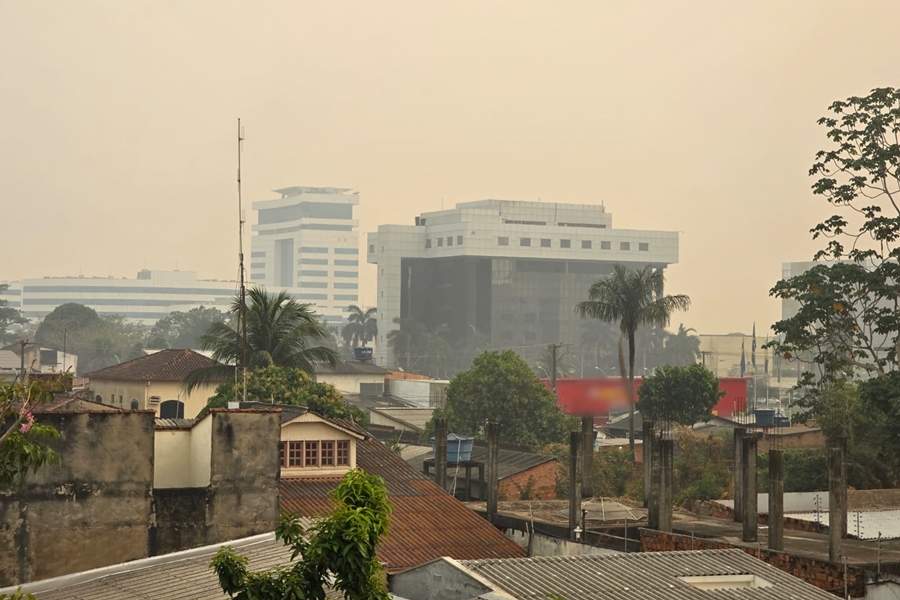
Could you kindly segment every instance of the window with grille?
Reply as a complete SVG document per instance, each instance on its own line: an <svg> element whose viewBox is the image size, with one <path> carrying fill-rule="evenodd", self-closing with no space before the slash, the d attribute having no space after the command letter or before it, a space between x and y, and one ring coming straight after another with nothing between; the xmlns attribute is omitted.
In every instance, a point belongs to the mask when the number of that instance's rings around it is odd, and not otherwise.
<svg viewBox="0 0 900 600"><path fill-rule="evenodd" d="M329 466L334 466L334 441L322 441L320 444L320 451L321 455L320 460L320 466L324 467Z"/></svg>
<svg viewBox="0 0 900 600"><path fill-rule="evenodd" d="M318 449L319 443L315 441L306 441L305 444L304 467L313 467L318 466Z"/></svg>
<svg viewBox="0 0 900 600"><path fill-rule="evenodd" d="M303 467L303 442L297 441L288 442L287 457L288 460L287 467Z"/></svg>
<svg viewBox="0 0 900 600"><path fill-rule="evenodd" d="M346 440L344 441L336 441L337 446L336 463L339 466L349 466L350 462L350 442Z"/></svg>

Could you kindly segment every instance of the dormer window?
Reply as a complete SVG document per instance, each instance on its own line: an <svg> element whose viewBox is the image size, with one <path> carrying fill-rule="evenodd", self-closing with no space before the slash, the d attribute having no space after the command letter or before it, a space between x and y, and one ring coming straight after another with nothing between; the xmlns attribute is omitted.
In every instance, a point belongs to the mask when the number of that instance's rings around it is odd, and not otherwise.
<svg viewBox="0 0 900 600"><path fill-rule="evenodd" d="M356 466L356 441L365 439L365 435L360 433L353 427L346 427L342 423L323 418L313 413L305 413L282 424L281 442L279 446L282 477L305 477L323 475L331 476L341 474Z"/></svg>

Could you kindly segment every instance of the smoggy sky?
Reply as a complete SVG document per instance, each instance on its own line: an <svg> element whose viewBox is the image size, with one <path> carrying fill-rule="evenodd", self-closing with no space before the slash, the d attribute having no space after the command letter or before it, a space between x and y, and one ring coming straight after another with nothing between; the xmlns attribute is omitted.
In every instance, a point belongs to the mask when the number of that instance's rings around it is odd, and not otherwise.
<svg viewBox="0 0 900 600"><path fill-rule="evenodd" d="M824 201L812 196L807 172L816 150L825 146L824 130L815 123L832 101L898 83L900 72L900 3L893 0L627 1L464 0L444 3L416 0L323 2L211 0L0 0L0 195L3 211L0 279L76 274L133 277L141 267L196 270L204 279L236 277L235 129L237 116L245 123L244 198L248 202L273 196L267 190L294 185L350 187L360 190L358 214L363 234L383 223L412 223L415 214L481 198L605 203L616 227L681 231L681 260L668 271L670 291L690 294L694 308L676 319L705 333L748 332L754 319L760 332L780 316L780 304L767 296L785 261L808 260L816 248L807 230L830 211ZM362 267L361 304L375 303L374 266Z"/></svg>

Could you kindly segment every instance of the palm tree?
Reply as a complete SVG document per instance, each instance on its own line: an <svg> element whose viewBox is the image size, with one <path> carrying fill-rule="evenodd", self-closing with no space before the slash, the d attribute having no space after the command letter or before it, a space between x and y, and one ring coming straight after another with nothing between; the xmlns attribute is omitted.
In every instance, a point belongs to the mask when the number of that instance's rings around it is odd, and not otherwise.
<svg viewBox="0 0 900 600"><path fill-rule="evenodd" d="M696 330L692 328L685 328L683 324L679 324L677 333L668 335L665 346L667 355L672 365L677 366L688 366L697 362L701 355L700 348L700 340L698 336L689 334L692 332L696 334Z"/></svg>
<svg viewBox="0 0 900 600"><path fill-rule="evenodd" d="M631 270L622 265L616 265L611 276L597 281L589 288L589 299L578 303L575 310L583 317L590 317L609 323L618 322L622 335L628 342L628 386L630 423L629 428L629 447L632 461L635 457L634 440L634 391L635 333L641 325L667 326L673 312L677 310L688 310L691 301L687 295L664 296L664 271L649 266L639 270Z"/></svg>
<svg viewBox="0 0 900 600"><path fill-rule="evenodd" d="M298 368L315 380L315 366L319 364L336 365L340 358L337 352L327 346L330 335L327 327L317 320L316 315L308 304L298 302L283 291L277 294L271 294L261 288L253 287L247 291L247 315L248 369L253 369L268 366L276 366ZM230 323L213 323L199 339L201 349L211 351L216 364L193 371L184 378L185 390L189 392L199 385L233 378L236 365L240 364L243 354L242 332ZM229 311L234 318L229 321L237 324L241 307L240 298L235 298Z"/></svg>
<svg viewBox="0 0 900 600"><path fill-rule="evenodd" d="M569 377L576 373L577 369L573 361L573 355L566 351L557 354L556 359L556 378L562 378ZM553 357L554 347L551 345L543 348L535 364L536 369L541 373L552 379L550 375L553 368Z"/></svg>
<svg viewBox="0 0 900 600"><path fill-rule="evenodd" d="M397 365L409 371L412 365L412 356L414 352L418 353L426 343L425 339L428 333L422 324L410 318L395 317L392 321L398 328L387 333L387 345L393 349ZM401 357L406 359L401 366Z"/></svg>
<svg viewBox="0 0 900 600"><path fill-rule="evenodd" d="M370 341L376 339L377 335L377 308L370 308L364 311L356 305L352 305L347 308L349 314L347 324L342 328L341 335L348 346L352 347L365 346Z"/></svg>

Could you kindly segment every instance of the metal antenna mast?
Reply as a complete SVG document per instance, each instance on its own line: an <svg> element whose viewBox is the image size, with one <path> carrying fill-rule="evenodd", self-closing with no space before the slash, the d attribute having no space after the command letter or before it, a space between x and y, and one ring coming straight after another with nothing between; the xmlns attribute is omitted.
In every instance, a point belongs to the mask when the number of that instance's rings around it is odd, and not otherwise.
<svg viewBox="0 0 900 600"><path fill-rule="evenodd" d="M243 401L247 400L248 349L247 332L246 299L245 274L243 244L245 218L242 206L241 171L241 161L242 143L244 139L240 118L238 118L237 179L238 205L239 211L239 264L240 296L240 308L238 330L242 337L242 358L241 362L242 380L242 397Z"/></svg>

